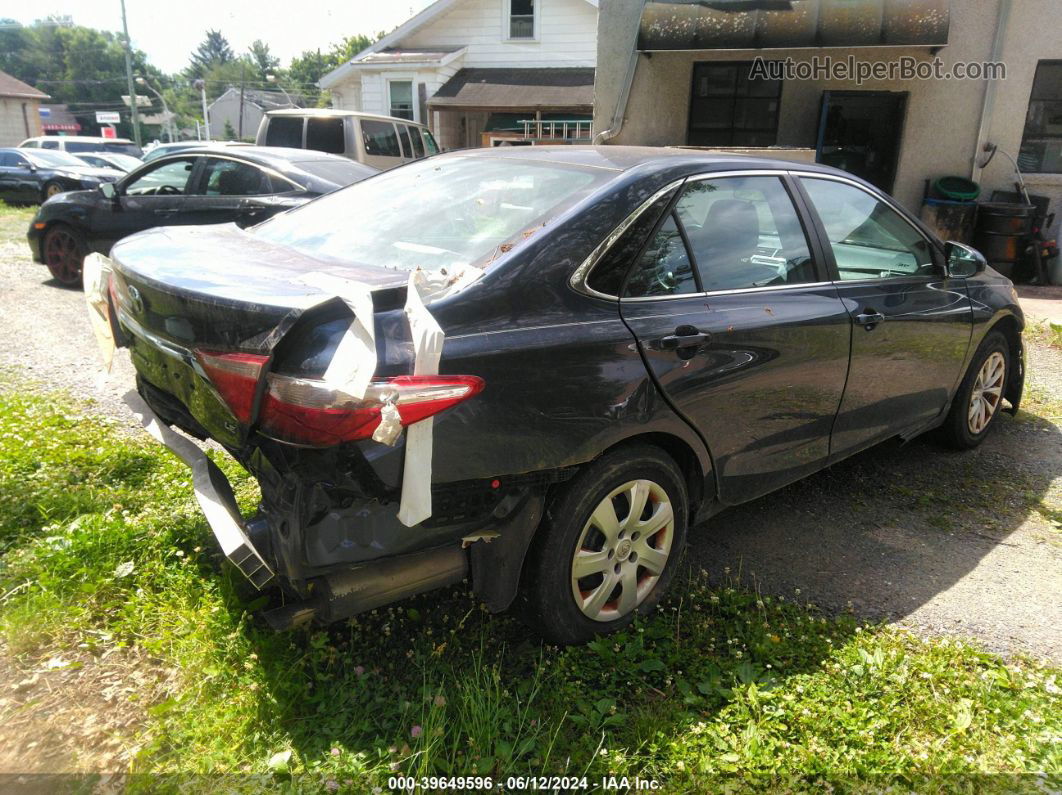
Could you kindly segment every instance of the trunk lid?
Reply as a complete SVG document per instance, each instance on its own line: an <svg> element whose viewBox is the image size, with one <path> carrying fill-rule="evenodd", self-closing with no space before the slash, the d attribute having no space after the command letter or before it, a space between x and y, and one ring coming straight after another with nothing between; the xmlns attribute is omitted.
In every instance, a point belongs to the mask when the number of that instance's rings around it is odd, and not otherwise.
<svg viewBox="0 0 1062 795"><path fill-rule="evenodd" d="M120 325L128 334L132 357L140 378L178 402L173 412L163 411L164 419L201 435L203 431L229 447L241 447L249 426L243 417L238 419L206 374L201 362L201 352L250 354L266 358L309 309L328 332L318 335L319 356L342 335L349 321L349 310L329 292L301 280L310 273L323 273L372 287L377 310L401 306L408 277L406 272L384 268L347 266L326 262L258 238L231 224L214 226L156 228L120 241L112 250L113 271L112 294ZM195 423L180 415L183 409Z"/></svg>

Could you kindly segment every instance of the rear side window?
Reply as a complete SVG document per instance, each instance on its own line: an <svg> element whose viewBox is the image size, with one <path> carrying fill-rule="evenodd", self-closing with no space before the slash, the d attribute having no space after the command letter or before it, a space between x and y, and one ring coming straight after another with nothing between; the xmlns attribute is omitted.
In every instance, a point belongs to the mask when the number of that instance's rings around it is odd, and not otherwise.
<svg viewBox="0 0 1062 795"><path fill-rule="evenodd" d="M587 286L600 293L610 296L619 296L628 270L641 251L657 222L674 195L674 189L655 202L643 212L624 230L598 262L593 267L586 281Z"/></svg>
<svg viewBox="0 0 1062 795"><path fill-rule="evenodd" d="M627 280L623 296L629 298L666 296L699 292L693 266L674 212L668 215L651 240Z"/></svg>
<svg viewBox="0 0 1062 795"><path fill-rule="evenodd" d="M409 127L405 125L397 125L400 132L401 138L402 152L404 157L413 157L412 145Z"/></svg>
<svg viewBox="0 0 1062 795"><path fill-rule="evenodd" d="M753 176L702 180L689 183L676 205L676 214L683 225L704 291L711 291L806 283L815 281L815 272L807 242L798 214L780 178L772 176Z"/></svg>
<svg viewBox="0 0 1062 795"><path fill-rule="evenodd" d="M45 140L41 142L41 148L47 149L58 150L59 148L59 144L57 140Z"/></svg>
<svg viewBox="0 0 1062 795"><path fill-rule="evenodd" d="M306 149L315 150L333 154L343 154L345 150L344 118L308 118L306 125Z"/></svg>
<svg viewBox="0 0 1062 795"><path fill-rule="evenodd" d="M361 125L366 155L401 157L401 152L395 128L392 123L372 120L361 120Z"/></svg>
<svg viewBox="0 0 1062 795"><path fill-rule="evenodd" d="M265 144L271 146L298 148L303 148L302 136L304 119L300 117L285 117L281 116L270 118L267 129Z"/></svg>
<svg viewBox="0 0 1062 795"><path fill-rule="evenodd" d="M264 172L252 165L236 161L217 158L207 158L205 165L205 194L209 196L236 196L259 195L269 192L269 181Z"/></svg>
<svg viewBox="0 0 1062 795"><path fill-rule="evenodd" d="M425 150L422 136L419 129L414 127L410 129L411 139L413 150L413 154L415 158L422 158L425 154Z"/></svg>

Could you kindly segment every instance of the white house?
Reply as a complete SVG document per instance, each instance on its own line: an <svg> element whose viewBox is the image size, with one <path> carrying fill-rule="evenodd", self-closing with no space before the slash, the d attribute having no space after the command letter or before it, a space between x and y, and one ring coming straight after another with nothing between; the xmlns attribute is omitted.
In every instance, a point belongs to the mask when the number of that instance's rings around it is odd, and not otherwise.
<svg viewBox="0 0 1062 795"><path fill-rule="evenodd" d="M334 107L408 118L429 125L443 148L587 140L591 137L594 73L596 61L598 0L439 0L320 80L320 86L332 92Z"/></svg>

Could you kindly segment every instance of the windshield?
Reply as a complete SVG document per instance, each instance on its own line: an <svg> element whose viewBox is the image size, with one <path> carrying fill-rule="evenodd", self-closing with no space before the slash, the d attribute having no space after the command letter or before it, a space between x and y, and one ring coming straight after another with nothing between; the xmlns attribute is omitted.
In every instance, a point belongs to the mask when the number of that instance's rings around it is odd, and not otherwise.
<svg viewBox="0 0 1062 795"><path fill-rule="evenodd" d="M126 171L132 170L132 169L142 165L142 161L139 159L130 155L118 154L108 154L108 162Z"/></svg>
<svg viewBox="0 0 1062 795"><path fill-rule="evenodd" d="M63 151L53 150L20 150L27 158L37 166L48 167L74 166L83 168L86 164L74 156Z"/></svg>
<svg viewBox="0 0 1062 795"><path fill-rule="evenodd" d="M489 258L513 246L616 174L604 170L518 158L459 156L418 161L336 192L258 225L251 233L270 241L293 247L312 256L410 270L420 267L431 270L483 263Z"/></svg>

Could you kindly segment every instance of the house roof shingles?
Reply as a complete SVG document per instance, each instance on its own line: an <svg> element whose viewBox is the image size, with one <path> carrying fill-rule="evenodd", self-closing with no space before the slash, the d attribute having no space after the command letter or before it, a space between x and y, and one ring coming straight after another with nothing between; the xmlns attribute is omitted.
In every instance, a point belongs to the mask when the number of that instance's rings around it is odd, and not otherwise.
<svg viewBox="0 0 1062 795"><path fill-rule="evenodd" d="M427 101L431 107L494 110L510 109L527 110L583 110L590 112L593 106L594 68L465 68L460 70Z"/></svg>
<svg viewBox="0 0 1062 795"><path fill-rule="evenodd" d="M31 86L4 72L0 72L0 97L9 97L31 99L46 99L50 96L36 89Z"/></svg>

